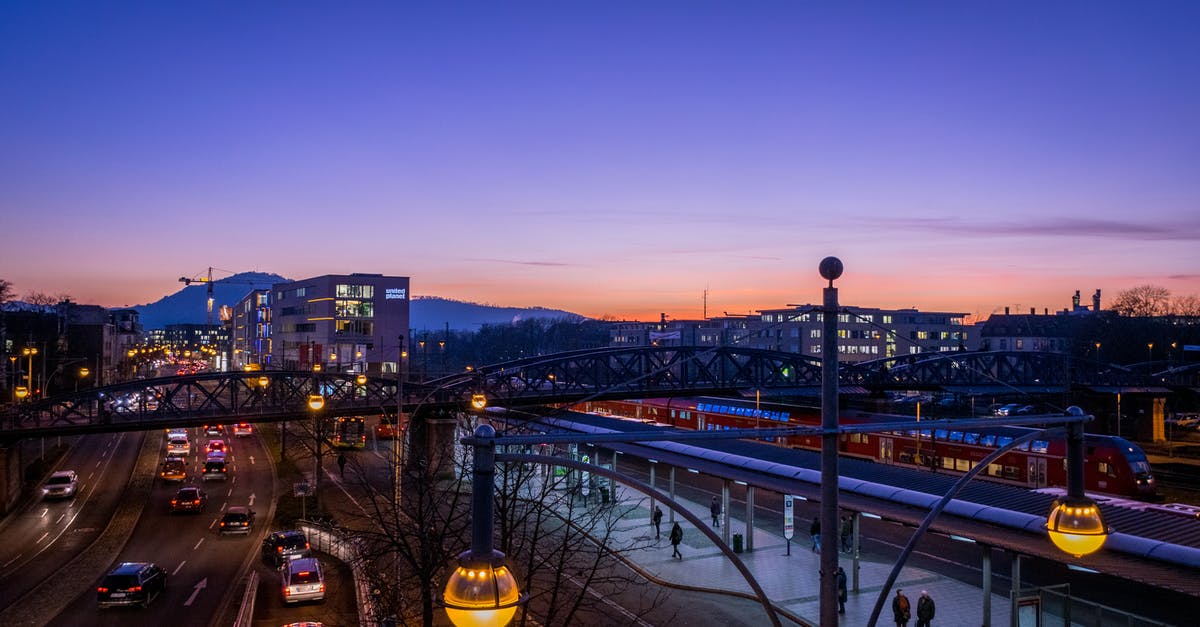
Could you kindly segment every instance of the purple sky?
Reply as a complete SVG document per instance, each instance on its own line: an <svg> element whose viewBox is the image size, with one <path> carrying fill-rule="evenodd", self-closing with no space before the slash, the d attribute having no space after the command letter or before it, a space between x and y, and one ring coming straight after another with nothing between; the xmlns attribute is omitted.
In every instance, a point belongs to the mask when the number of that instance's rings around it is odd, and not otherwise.
<svg viewBox="0 0 1200 627"><path fill-rule="evenodd" d="M1120 290L1150 282L1183 296L1200 292L1200 2L815 3L781 2L310 3L55 2L0 4L0 273L22 297L33 290L113 307L153 301L212 266L236 272L256 270L297 278L328 273L371 272L412 276L413 292L504 305L560 307L590 316L699 318L706 287L709 315L820 301L819 259L836 254L845 262L842 303L986 314L1005 308L1068 308L1073 291L1104 290L1106 305Z"/></svg>

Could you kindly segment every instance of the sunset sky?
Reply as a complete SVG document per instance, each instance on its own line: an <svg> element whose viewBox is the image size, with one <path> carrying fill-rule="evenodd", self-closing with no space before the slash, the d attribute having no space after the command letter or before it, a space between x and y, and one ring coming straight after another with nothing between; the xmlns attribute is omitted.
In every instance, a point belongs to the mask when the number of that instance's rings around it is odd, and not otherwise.
<svg viewBox="0 0 1200 627"><path fill-rule="evenodd" d="M543 306L630 319L699 318L705 289L709 316L821 301L820 259L836 254L847 268L838 285L843 304L970 313L1069 307L1072 293L1103 290L1106 304L1121 290L1151 282L1179 295L1200 294L1200 3L1196 2L362 2L54 2L0 4L0 272L20 297L35 291L108 307L148 303L181 288L177 277L258 270L295 278L331 273L367 272L411 276L414 293L509 306Z"/></svg>

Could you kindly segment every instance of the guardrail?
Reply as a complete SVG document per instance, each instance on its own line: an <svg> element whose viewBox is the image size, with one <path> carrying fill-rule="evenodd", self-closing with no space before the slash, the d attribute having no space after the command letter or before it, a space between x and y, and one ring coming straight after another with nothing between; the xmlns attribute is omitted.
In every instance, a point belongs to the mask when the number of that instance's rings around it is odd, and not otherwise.
<svg viewBox="0 0 1200 627"><path fill-rule="evenodd" d="M246 588L243 597L242 602L235 620L234 627L249 627L253 624L253 620L257 588L259 578L257 571L252 570L247 578Z"/></svg>
<svg viewBox="0 0 1200 627"><path fill-rule="evenodd" d="M310 521L299 520L296 527L304 532L312 549L331 555L350 566L353 576L356 594L360 627L373 627L377 624L372 618L376 613L374 597L370 593L370 584L361 566L360 552L354 539L346 537L334 527Z"/></svg>

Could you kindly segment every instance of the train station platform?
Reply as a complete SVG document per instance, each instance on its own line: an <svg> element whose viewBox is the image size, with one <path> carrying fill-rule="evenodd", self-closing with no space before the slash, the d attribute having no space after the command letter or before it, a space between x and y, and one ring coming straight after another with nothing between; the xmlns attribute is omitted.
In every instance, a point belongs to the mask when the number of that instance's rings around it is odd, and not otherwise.
<svg viewBox="0 0 1200 627"><path fill-rule="evenodd" d="M810 519L797 519L790 554L781 529L768 529L758 525L752 530L754 550L738 554L777 610L783 625L818 625L820 621L819 594L819 553L812 551L810 536L799 530L808 528ZM680 549L683 559L673 558L668 536L671 526L665 508L660 538L650 548L622 553L645 577L660 584L757 598L741 573L707 536L680 518L684 534ZM928 591L936 603L936 624L949 625L986 624L982 615L983 593L980 588L920 568L904 567L891 591L877 622L880 626L893 625L891 604L896 588L901 588L913 607L911 624L915 624L915 608L922 591ZM851 557L843 552L840 564L847 572L848 596L841 624L855 627L867 625L880 590L895 563L866 555L859 555L859 587L855 591ZM620 521L613 541L653 541L655 535L648 508L639 507ZM1002 626L1009 625L1010 607L1008 597L991 594L990 625ZM703 521L710 519L707 503L698 503L676 498ZM741 625L757 627L769 623L763 609L760 614L748 614ZM744 520L732 515L729 520L732 533L748 534Z"/></svg>

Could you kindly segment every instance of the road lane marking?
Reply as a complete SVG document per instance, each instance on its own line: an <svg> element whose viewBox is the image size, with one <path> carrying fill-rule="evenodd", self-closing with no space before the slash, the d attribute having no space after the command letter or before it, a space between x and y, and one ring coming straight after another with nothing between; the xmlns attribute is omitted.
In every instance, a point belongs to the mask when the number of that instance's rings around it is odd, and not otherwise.
<svg viewBox="0 0 1200 627"><path fill-rule="evenodd" d="M187 560L183 560L171 574L173 576L177 574L187 562Z"/></svg>
<svg viewBox="0 0 1200 627"><path fill-rule="evenodd" d="M40 537L38 539L35 543L41 543L49 534L49 532L46 532Z"/></svg>
<svg viewBox="0 0 1200 627"><path fill-rule="evenodd" d="M193 550L197 550L203 542L205 537L201 537L200 539L193 548Z"/></svg>
<svg viewBox="0 0 1200 627"><path fill-rule="evenodd" d="M8 562L0 566L0 569L7 569L7 567L15 562L19 559L20 559L22 555L18 553L18 555Z"/></svg>
<svg viewBox="0 0 1200 627"><path fill-rule="evenodd" d="M49 510L47 507L46 509L44 509L39 517L44 518L48 514Z"/></svg>
<svg viewBox="0 0 1200 627"><path fill-rule="evenodd" d="M195 600L201 590L203 590L207 585L207 577L196 584L192 593L186 601L185 600L184 606L191 606Z"/></svg>
<svg viewBox="0 0 1200 627"><path fill-rule="evenodd" d="M228 491L227 496L228 497L232 495L233 491L233 490L231 487Z"/></svg>
<svg viewBox="0 0 1200 627"><path fill-rule="evenodd" d="M98 461L95 466L97 468L99 468L103 462L104 459L102 455L102 458L99 460Z"/></svg>
<svg viewBox="0 0 1200 627"><path fill-rule="evenodd" d="M59 523L65 518L66 514L62 514L56 519L54 524L58 524Z"/></svg>

